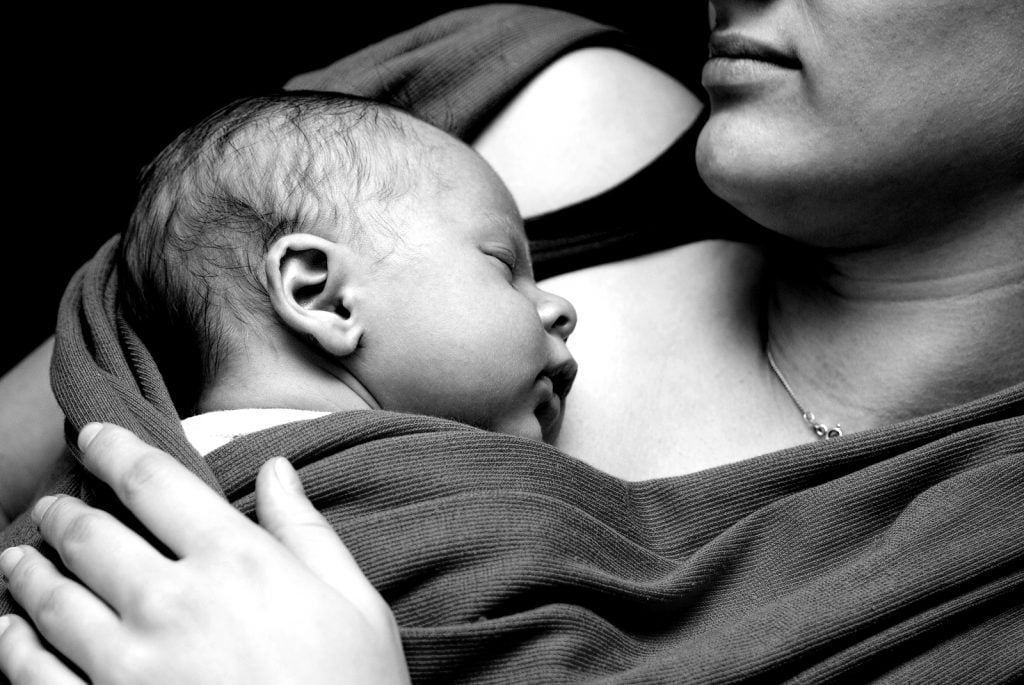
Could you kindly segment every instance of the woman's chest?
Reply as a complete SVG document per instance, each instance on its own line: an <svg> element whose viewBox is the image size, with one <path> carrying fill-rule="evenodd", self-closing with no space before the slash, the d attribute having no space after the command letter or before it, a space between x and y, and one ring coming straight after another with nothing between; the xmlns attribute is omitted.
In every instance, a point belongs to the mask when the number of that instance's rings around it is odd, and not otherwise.
<svg viewBox="0 0 1024 685"><path fill-rule="evenodd" d="M636 480L683 474L743 459L807 440L803 425L779 399L772 375L764 360L758 320L761 259L755 248L734 243L701 242L549 279L543 286L573 301L580 319L569 345L581 368L569 400L558 445L562 450L620 478Z"/></svg>

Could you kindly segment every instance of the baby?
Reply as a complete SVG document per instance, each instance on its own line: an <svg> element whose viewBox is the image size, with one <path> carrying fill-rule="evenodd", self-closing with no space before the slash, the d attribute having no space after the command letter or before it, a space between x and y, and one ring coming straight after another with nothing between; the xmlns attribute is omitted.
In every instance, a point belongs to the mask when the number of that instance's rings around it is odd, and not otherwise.
<svg viewBox="0 0 1024 685"><path fill-rule="evenodd" d="M464 143L392 106L335 93L292 92L238 100L181 134L143 172L138 204L122 241L120 266L125 307L158 364L193 442L204 452L238 433L309 415L285 410L330 411L380 409L435 415L492 430L550 442L556 437L576 365L565 344L577 321L572 304L539 288L534 280L523 223L510 193L487 163Z"/></svg>

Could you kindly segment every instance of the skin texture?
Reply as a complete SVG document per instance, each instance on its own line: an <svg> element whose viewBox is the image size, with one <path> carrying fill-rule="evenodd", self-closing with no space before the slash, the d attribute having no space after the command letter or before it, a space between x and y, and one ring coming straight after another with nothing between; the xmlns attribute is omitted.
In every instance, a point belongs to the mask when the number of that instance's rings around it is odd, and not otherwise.
<svg viewBox="0 0 1024 685"><path fill-rule="evenodd" d="M33 502L51 469L65 450L62 427L64 417L49 387L49 364L54 342L51 337L0 379L0 404L4 409L0 414L0 478L0 529L23 511Z"/></svg>
<svg viewBox="0 0 1024 685"><path fill-rule="evenodd" d="M416 128L418 143L409 150L413 182L393 199L365 201L360 209L365 221L383 224L370 228L372 247L300 233L282 237L271 247L266 258L268 288L277 321L245 342L245 351L227 362L228 372L216 379L202 402L203 411L259 406L277 406L332 411L363 407L426 414L457 420L482 428L538 440L554 440L560 426L564 400L577 369L565 341L576 325L576 313L569 301L539 288L534 280L524 228L513 199L494 171L470 147L412 118L406 125Z"/></svg>
<svg viewBox="0 0 1024 685"><path fill-rule="evenodd" d="M1024 153L1024 7L1015 0L899 0L775 0L768 2L716 1L711 3L714 35L741 36L768 44L799 62L798 68L778 69L750 60L712 60L705 66L704 79L714 114L701 132L697 163L705 180L715 192L764 225L817 246L851 248L918 239L923 232L941 228L976 203L1019 184ZM1003 172L1016 168L1016 180Z"/></svg>
<svg viewBox="0 0 1024 685"><path fill-rule="evenodd" d="M1010 0L923 2L774 0L769 2L714 1L711 49L739 38L766 44L786 57L784 68L727 49L705 65L704 78L713 111L698 141L697 162L703 178L715 192L764 225L812 249L777 257L766 314L767 342L806 406L824 408L854 431L884 425L965 402L1024 379L1021 351L1006 342L1024 335L1019 311L1024 304L1024 180L1024 71L1024 6Z"/></svg>
<svg viewBox="0 0 1024 685"><path fill-rule="evenodd" d="M284 459L270 460L257 479L257 514L263 528L254 525L165 452L150 448L122 428L90 424L78 436L85 467L107 482L135 515L177 558L169 559L103 511L92 510L73 497L42 498L31 514L69 569L96 589L96 595L64 577L33 547L13 548L0 555L0 568L9 579L12 593L33 619L38 630L95 684L198 683L315 683L352 682L409 683L397 629L386 603L367 581L326 520L307 501L293 468ZM44 649L29 625L18 616L0 617L0 672L18 685L84 683L82 678ZM217 621L233 632L229 656L204 636ZM309 642L332 645L317 656L291 663ZM185 655L207 664L196 674Z"/></svg>
<svg viewBox="0 0 1024 685"><path fill-rule="evenodd" d="M380 407L438 415L493 430L538 439L551 439L556 432L561 399L553 389L552 377L562 392L575 367L565 343L576 324L576 314L569 301L540 289L534 280L524 229L513 199L494 172L471 148L431 131L428 168L416 189L388 205L389 222L400 237L382 260L366 272L366 278L352 288L350 311L360 318L366 331L356 352L346 360L346 367L367 386Z"/></svg>
<svg viewBox="0 0 1024 685"><path fill-rule="evenodd" d="M701 436L712 448L724 425L742 418L746 431L725 438L744 445L734 458L754 456L771 444L794 444L801 438L771 433L775 426L800 425L790 402L763 362L764 343L771 343L777 360L805 402L819 411L825 406L856 427L869 427L948 406L1022 380L1019 341L1022 337L1021 208L1019 144L1005 138L1020 113L1018 84L998 68L979 68L976 60L951 58L951 53L987 46L981 59L1020 65L1022 40L1007 40L1021 29L1020 12L1009 2L811 2L714 2L721 30L744 30L766 41L788 26L786 39L795 42L804 72L777 74L759 87L715 88L712 117L701 141L700 164L706 179L716 190L774 229L823 249L800 255L790 278L772 282L766 309L735 305L757 289L753 285L720 305L737 335L711 355L697 347L699 368L688 391L702 402L693 403L686 434L665 438L683 452L689 435ZM632 401L641 396L650 404L647 420L660 427L659 407L681 399L677 388L662 396L656 384L618 389ZM693 368L664 347L655 369L637 380L686 376ZM671 266L681 252L659 256L658 273L678 275L671 283L681 302L701 291ZM627 304L641 297L660 302L670 293L628 289L635 279L622 278L618 292L593 291ZM692 328L686 307L650 313L642 323L657 332L670 320ZM931 83L924 69L931 58L948 62ZM767 342L755 329L759 313L770 321ZM685 465L646 463L649 473ZM721 319L703 331L719 341ZM227 640L228 631L209 631L209 640ZM635 346L625 350L641 360L649 356ZM920 111L899 103L909 94ZM945 145L964 153L962 158L946 153ZM954 211L942 216L929 202ZM875 172L893 184L871 181ZM596 287L581 274L580 287ZM963 85L974 97L953 92ZM904 161L895 151L900 147L911 159ZM871 42L872 50L859 49L862 40ZM619 425L617 439L630 438ZM986 109L970 104L978 96Z"/></svg>

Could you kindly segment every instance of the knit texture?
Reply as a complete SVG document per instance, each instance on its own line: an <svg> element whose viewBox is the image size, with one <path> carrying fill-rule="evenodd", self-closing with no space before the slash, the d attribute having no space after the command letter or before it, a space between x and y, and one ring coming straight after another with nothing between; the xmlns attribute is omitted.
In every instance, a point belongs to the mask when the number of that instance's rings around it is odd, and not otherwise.
<svg viewBox="0 0 1024 685"><path fill-rule="evenodd" d="M251 516L255 473L266 458L283 454L295 464L312 501L327 517L396 613L415 682L457 683L660 682L861 682L875 678L917 682L1003 682L1023 669L1021 597L1024 586L1024 387L1018 386L963 407L837 441L811 444L688 476L631 483L610 476L543 444L428 417L370 410L333 414L244 436L200 459L187 443L151 360L118 312L112 241L77 275L61 308L53 378L73 432L91 419L122 423L181 460ZM75 463L68 463L56 487L126 516ZM34 526L23 516L3 533L3 544L41 544ZM0 611L12 606L5 589Z"/></svg>
<svg viewBox="0 0 1024 685"><path fill-rule="evenodd" d="M1009 682L1024 672L1024 515L1024 384L937 414L832 441L805 445L688 476L632 483L609 476L546 445L428 417L373 411L339 413L246 435L201 459L188 443L152 358L119 311L114 238L74 277L61 304L52 372L53 387L67 416L69 436L92 419L119 423L175 456L248 515L252 515L254 474L267 458L282 454L294 463L313 502L327 517L395 611L414 681L425 683L524 683L929 682ZM71 459L58 470L52 490L73 494L130 517ZM476 24L483 42L492 40L488 11L509 12L504 7L440 19L470 41ZM3 545L42 543L25 515L3 532ZM493 44L478 54L501 61L510 46ZM506 94L535 67L505 75ZM0 613L12 608L10 595L1 587ZM434 53L426 50L418 57L427 73ZM443 48L443 73L457 68ZM577 40L576 30L566 30L568 44Z"/></svg>
<svg viewBox="0 0 1024 685"><path fill-rule="evenodd" d="M496 4L461 10L446 14L343 58L324 68L294 77L284 86L288 89L341 91L395 103L413 110L421 118L463 139L469 139L536 73L567 51L596 44L634 50L623 32L563 11L546 8Z"/></svg>

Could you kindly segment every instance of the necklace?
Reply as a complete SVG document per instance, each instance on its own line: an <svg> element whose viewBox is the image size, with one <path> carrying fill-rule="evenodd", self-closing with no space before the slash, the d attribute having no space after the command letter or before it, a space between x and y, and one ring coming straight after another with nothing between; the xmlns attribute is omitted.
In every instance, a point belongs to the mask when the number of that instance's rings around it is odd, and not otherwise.
<svg viewBox="0 0 1024 685"><path fill-rule="evenodd" d="M816 421L815 415L811 412L805 409L795 395L789 384L779 369L771 353L770 349L766 347L766 354L770 367L798 409L801 411L803 420L813 431L819 439L828 440L839 437L843 435L841 425L837 423L833 428L823 423Z"/></svg>

